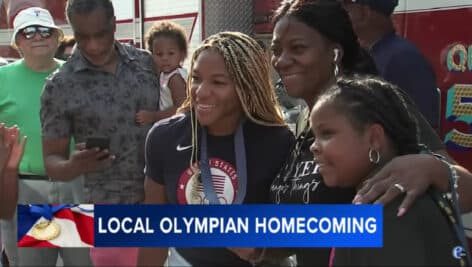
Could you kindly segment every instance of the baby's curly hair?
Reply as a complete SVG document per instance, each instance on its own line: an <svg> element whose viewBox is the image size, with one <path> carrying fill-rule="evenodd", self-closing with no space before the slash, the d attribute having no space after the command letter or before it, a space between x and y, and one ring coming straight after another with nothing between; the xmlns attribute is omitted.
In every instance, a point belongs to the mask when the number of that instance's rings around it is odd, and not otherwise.
<svg viewBox="0 0 472 267"><path fill-rule="evenodd" d="M153 43L156 38L160 37L164 37L173 38L176 42L180 50L183 52L186 58L187 54L187 36L185 30L181 25L171 21L165 20L154 23L147 33L145 37L147 48L152 54L153 50Z"/></svg>

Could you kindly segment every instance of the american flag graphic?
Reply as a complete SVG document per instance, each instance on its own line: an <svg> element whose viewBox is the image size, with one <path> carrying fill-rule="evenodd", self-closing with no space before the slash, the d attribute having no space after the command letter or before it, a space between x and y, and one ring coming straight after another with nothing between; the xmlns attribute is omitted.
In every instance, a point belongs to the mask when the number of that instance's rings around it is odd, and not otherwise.
<svg viewBox="0 0 472 267"><path fill-rule="evenodd" d="M212 178L213 184L216 194L220 197L220 196L224 196L225 182L226 177L223 175L218 175L212 174ZM197 190L200 192L204 192L203 183L199 182L198 185Z"/></svg>
<svg viewBox="0 0 472 267"><path fill-rule="evenodd" d="M93 247L94 243L94 208L93 204L79 204L81 205L18 205L17 214L18 212L18 247ZM49 208L47 206L53 210L51 221L46 219L47 215L35 212L34 206L36 209ZM40 229L41 235L38 235L38 226L42 223L50 228Z"/></svg>

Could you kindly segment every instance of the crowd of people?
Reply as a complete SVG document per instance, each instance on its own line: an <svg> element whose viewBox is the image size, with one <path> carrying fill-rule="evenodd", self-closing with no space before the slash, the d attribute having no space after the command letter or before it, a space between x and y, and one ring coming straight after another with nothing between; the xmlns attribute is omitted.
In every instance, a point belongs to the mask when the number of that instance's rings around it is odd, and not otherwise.
<svg viewBox="0 0 472 267"><path fill-rule="evenodd" d="M465 246L459 212L472 211L472 174L449 157L437 133L437 100L434 74L424 58L412 44L396 35L390 18L398 0L284 0L274 14L270 61L259 43L246 33L220 32L205 39L191 56L188 72L182 65L187 55L187 37L182 26L170 21L157 22L146 35L147 51L116 41L116 20L111 0L68 0L65 13L74 34L73 48L62 59L54 58L64 35L47 10L36 7L24 9L15 17L12 44L23 58L0 68L0 170L0 215L2 219L2 243L10 266L54 266L59 258L64 266L252 266L257 265L282 266L295 260L298 266L343 266L416 265L467 266L471 258L455 259L450 253L455 246ZM384 245L383 249L308 248L234 248L16 248L16 203L21 204L54 203L140 204L243 204L247 203L312 204L384 203ZM286 125L272 82L271 65L280 77L280 84L289 96L301 99L307 105L293 130ZM418 75L403 68L413 57ZM232 189L222 191L212 186L216 181ZM216 170L236 179L227 179L212 175ZM461 198L445 197L449 192L457 193Z"/></svg>
<svg viewBox="0 0 472 267"><path fill-rule="evenodd" d="M47 10L41 8L33 7L20 11L14 21L14 33L11 43L22 55L21 59L7 65L0 69L1 85L0 121L17 126L22 135L27 136L28 141L25 147L22 159L18 167L17 184L17 199L14 203L24 204L43 203L82 203L81 193L82 181L80 177L70 182L54 182L49 179L46 172L43 157L41 125L39 115L41 93L47 77L62 66L65 62L54 58L55 53L59 43L63 36L62 30L54 24L53 18ZM59 253L65 265L88 265L88 249L46 248L41 250L28 248L17 248L17 223L16 214L9 220L1 220L2 243L11 266L44 265L55 265Z"/></svg>

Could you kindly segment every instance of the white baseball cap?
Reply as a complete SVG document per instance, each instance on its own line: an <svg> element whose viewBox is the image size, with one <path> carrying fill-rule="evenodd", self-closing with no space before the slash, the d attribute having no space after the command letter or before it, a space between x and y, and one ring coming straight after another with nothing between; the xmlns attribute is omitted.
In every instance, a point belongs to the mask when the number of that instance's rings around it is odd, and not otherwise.
<svg viewBox="0 0 472 267"><path fill-rule="evenodd" d="M57 29L59 34L59 39L62 39L63 35L63 32L61 28L55 25L54 21L49 11L45 9L38 7L31 7L23 10L18 13L15 18L13 22L13 26L14 30L11 41L11 45L14 46L16 42L16 36L20 30L30 26L36 25L51 28Z"/></svg>

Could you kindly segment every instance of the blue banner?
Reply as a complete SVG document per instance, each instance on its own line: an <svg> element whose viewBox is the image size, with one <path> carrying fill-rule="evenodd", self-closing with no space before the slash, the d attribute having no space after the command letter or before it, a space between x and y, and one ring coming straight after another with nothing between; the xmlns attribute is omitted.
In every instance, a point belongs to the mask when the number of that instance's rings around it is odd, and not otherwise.
<svg viewBox="0 0 472 267"><path fill-rule="evenodd" d="M383 247L383 218L381 205L95 205L94 227L95 231L95 247Z"/></svg>

